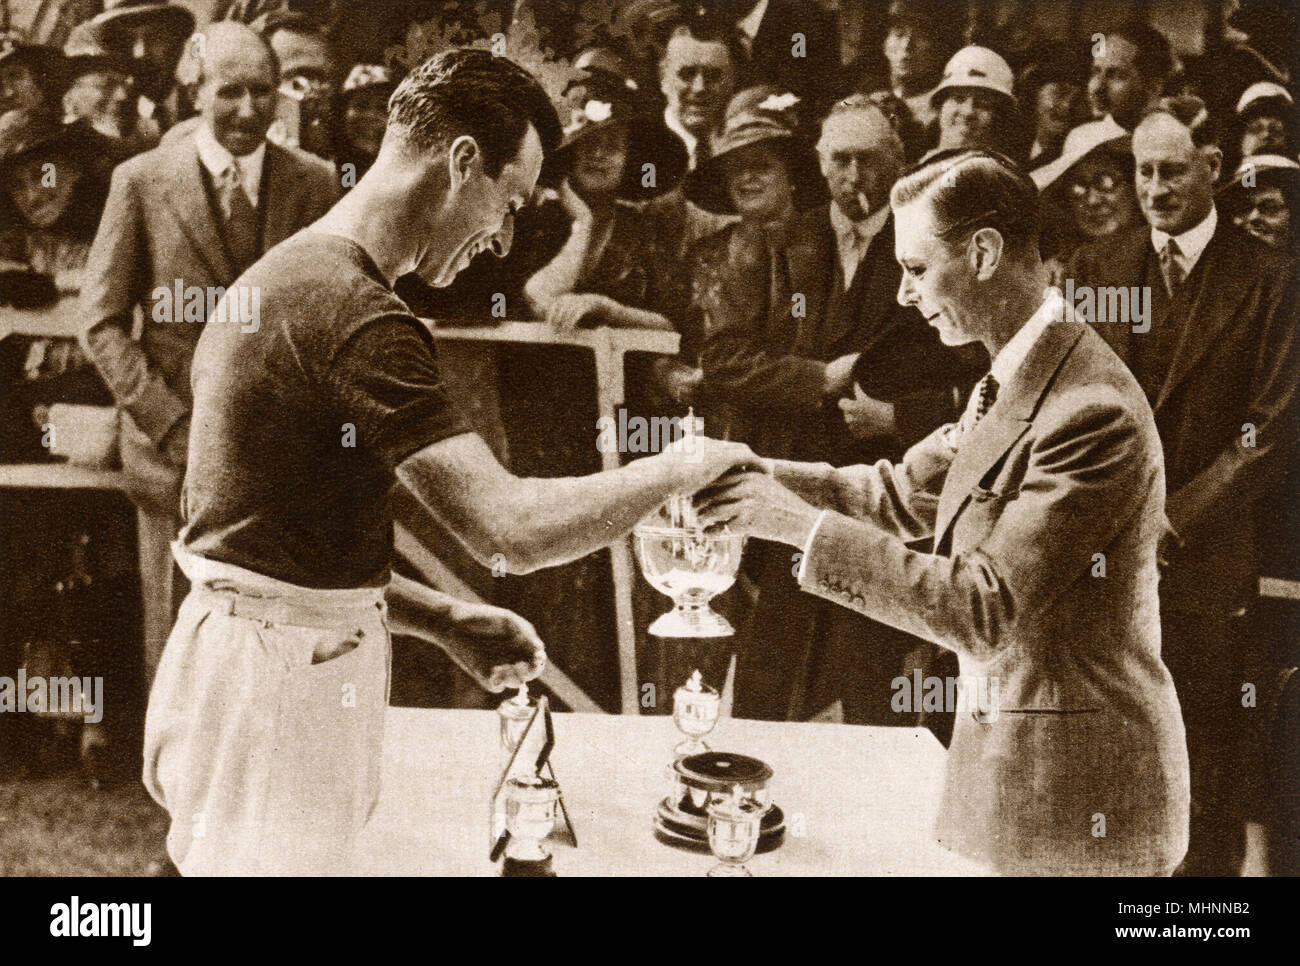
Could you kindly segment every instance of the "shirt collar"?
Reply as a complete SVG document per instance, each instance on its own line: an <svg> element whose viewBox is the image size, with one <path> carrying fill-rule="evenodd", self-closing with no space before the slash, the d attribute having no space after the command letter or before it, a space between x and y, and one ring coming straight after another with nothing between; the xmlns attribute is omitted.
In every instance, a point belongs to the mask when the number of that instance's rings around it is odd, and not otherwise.
<svg viewBox="0 0 1300 966"><path fill-rule="evenodd" d="M691 170L696 167L696 154L698 139L690 131L686 129L672 112L670 108L666 108L664 112L664 121L667 127L681 139L687 148Z"/></svg>
<svg viewBox="0 0 1300 966"><path fill-rule="evenodd" d="M1000 386L1006 386L1012 381L1033 348L1049 325L1063 317L1064 297L1058 288L1050 288L1047 293L1044 301L1030 318L999 352L993 360L991 366L992 375Z"/></svg>
<svg viewBox="0 0 1300 966"><path fill-rule="evenodd" d="M1173 236L1180 253L1180 261L1187 273L1193 268L1208 245L1217 227L1217 211L1212 203L1210 212L1199 224L1179 235ZM1157 252L1162 251L1171 235L1152 227L1151 234L1153 246Z"/></svg>
<svg viewBox="0 0 1300 966"><path fill-rule="evenodd" d="M763 18L769 4L769 0L759 0L749 14L737 21L737 26L752 45L756 38Z"/></svg>
<svg viewBox="0 0 1300 966"><path fill-rule="evenodd" d="M201 120L195 127L194 140L201 162L215 181L223 175L230 165L233 155L217 141L207 123ZM266 146L265 140L252 152L238 158L244 190L253 206L257 206Z"/></svg>
<svg viewBox="0 0 1300 966"><path fill-rule="evenodd" d="M890 208L883 206L863 220L855 221L846 216L835 202L831 202L829 208L832 227L838 241L842 242L852 233L856 236L857 244L863 246L868 245L880 231L888 217Z"/></svg>

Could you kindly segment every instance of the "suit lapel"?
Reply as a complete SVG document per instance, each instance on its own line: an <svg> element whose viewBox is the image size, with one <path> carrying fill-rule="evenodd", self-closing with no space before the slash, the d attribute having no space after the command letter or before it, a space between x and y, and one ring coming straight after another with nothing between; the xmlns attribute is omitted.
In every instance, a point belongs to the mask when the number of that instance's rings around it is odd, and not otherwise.
<svg viewBox="0 0 1300 966"><path fill-rule="evenodd" d="M845 309L840 326L835 333L836 340L854 328L854 351L868 351L881 339L891 332L901 315L894 311L899 279L894 253L893 221L891 216L871 242L859 265L845 299Z"/></svg>
<svg viewBox="0 0 1300 966"><path fill-rule="evenodd" d="M954 521L969 500L972 489L1028 429L1039 403L1051 380L1070 351L1083 334L1085 327L1067 311L1065 318L1049 324L1030 352L1015 379L1000 390L997 402L961 442L943 486L937 511L934 545L936 552L943 543Z"/></svg>
<svg viewBox="0 0 1300 966"><path fill-rule="evenodd" d="M827 208L823 206L810 214L793 234L790 243L785 249L785 261L788 272L788 291L781 293L785 299L787 318L789 313L790 295L801 292L806 298L805 318L797 320L797 332L789 344L796 350L815 355L817 346L821 341L819 334L827 326L826 316L832 288L837 282L834 266L837 256Z"/></svg>
<svg viewBox="0 0 1300 966"><path fill-rule="evenodd" d="M1173 358L1152 409L1159 410L1178 386L1185 380L1205 354L1219 339L1221 331L1235 316L1235 311L1246 295L1249 282L1246 273L1237 269L1229 262L1241 249L1222 222L1187 282L1194 288L1179 294L1184 298L1191 297L1191 306L1184 311L1185 302L1176 299L1176 309L1169 317L1181 327Z"/></svg>
<svg viewBox="0 0 1300 966"><path fill-rule="evenodd" d="M1127 290L1143 277L1147 250L1150 245L1150 231L1146 227L1129 232L1124 238L1116 240L1113 255L1099 266L1098 278L1075 279L1076 284L1100 287L1121 287ZM1094 327L1127 366L1131 357L1131 326L1127 320L1110 320Z"/></svg>
<svg viewBox="0 0 1300 966"><path fill-rule="evenodd" d="M262 222L262 236L261 253L265 252L297 231L302 226L298 219L297 205L302 184L295 181L291 153L268 141L267 146L259 203Z"/></svg>
<svg viewBox="0 0 1300 966"><path fill-rule="evenodd" d="M214 214L202 173L202 164L192 138L186 136L178 144L168 160L172 171L161 179L168 202L177 215L177 222L198 254L208 264L217 283L227 285L234 281L233 268Z"/></svg>

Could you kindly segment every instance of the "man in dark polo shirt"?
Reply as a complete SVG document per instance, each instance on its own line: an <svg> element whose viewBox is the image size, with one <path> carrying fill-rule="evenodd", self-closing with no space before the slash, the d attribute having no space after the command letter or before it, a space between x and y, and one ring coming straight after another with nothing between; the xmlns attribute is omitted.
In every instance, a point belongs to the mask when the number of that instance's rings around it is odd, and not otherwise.
<svg viewBox="0 0 1300 966"><path fill-rule="evenodd" d="M746 447L720 444L703 457L680 447L594 477L540 480L513 477L455 414L444 392L430 336L391 289L395 278L414 271L430 284L445 285L482 249L504 256L511 244L514 212L533 191L546 151L558 145L560 124L541 86L513 62L480 50L451 50L423 64L394 93L384 143L373 167L351 193L315 224L272 249L229 289L199 342L192 368L194 404L178 561L193 582L159 667L149 707L145 751L145 785L171 815L168 851L184 874L324 874L349 872L353 840L377 799L380 748L387 697L389 642L384 599L393 537L386 499L398 476L477 559L519 573L572 560L618 539L675 492L693 492L749 457ZM443 618L454 641L456 623L473 625L482 683L496 689L535 677L545 660L541 642L527 621L501 609L449 601Z"/></svg>

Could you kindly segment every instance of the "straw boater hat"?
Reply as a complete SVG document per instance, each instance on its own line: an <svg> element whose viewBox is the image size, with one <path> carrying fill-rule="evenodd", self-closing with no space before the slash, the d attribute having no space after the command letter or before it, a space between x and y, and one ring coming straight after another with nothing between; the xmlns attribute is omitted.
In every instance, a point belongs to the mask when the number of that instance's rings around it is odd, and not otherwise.
<svg viewBox="0 0 1300 966"><path fill-rule="evenodd" d="M1244 204L1249 190L1259 187L1280 187L1293 207L1300 196L1300 164L1286 156L1269 154L1259 154L1244 158L1230 180L1223 184L1216 193L1228 208Z"/></svg>
<svg viewBox="0 0 1300 966"><path fill-rule="evenodd" d="M1262 81L1252 84L1244 90L1236 105L1235 113L1244 120L1259 114L1277 115L1288 117L1294 106L1293 98L1287 89L1279 84L1267 81Z"/></svg>
<svg viewBox="0 0 1300 966"><path fill-rule="evenodd" d="M1060 157L1056 160L1031 171L1030 176L1043 196L1058 200L1064 185L1066 175L1080 162L1099 153L1110 155L1126 166L1132 163L1131 135L1109 115L1099 120L1088 122L1072 129L1065 139Z"/></svg>
<svg viewBox="0 0 1300 966"><path fill-rule="evenodd" d="M720 214L734 214L726 179L724 159L734 152L764 142L783 158L796 192L795 209L804 210L817 200L814 195L823 184L812 145L797 133L798 120L795 112L799 99L793 94L766 86L744 90L734 96L727 107L722 131L714 143L714 153L688 176L686 190L687 198L705 210Z"/></svg>
<svg viewBox="0 0 1300 966"><path fill-rule="evenodd" d="M657 197L674 189L681 183L689 164L689 156L681 139L666 126L661 113L654 109L652 100L628 74L621 59L605 51L587 51L576 60L574 66L584 71L584 78L571 84L569 89L580 86L582 96L578 99L569 122L564 129L561 147L546 162L545 180L556 183L571 170L575 146L592 133L621 122L626 124L629 136L627 160L622 184L614 194L624 201L642 201ZM643 184L643 165L654 164L654 185Z"/></svg>
<svg viewBox="0 0 1300 966"><path fill-rule="evenodd" d="M940 83L931 96L931 105L937 110L951 91L965 89L976 89L990 91L998 95L1006 111L1014 113L1018 110L1018 102L1014 93L1014 74L1006 60L989 48L972 45L958 50L947 63Z"/></svg>

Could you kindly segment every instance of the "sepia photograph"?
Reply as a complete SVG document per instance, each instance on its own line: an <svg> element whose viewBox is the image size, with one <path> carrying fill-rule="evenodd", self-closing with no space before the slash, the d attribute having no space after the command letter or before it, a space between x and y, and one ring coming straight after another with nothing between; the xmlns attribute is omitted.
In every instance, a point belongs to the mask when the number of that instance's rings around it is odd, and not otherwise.
<svg viewBox="0 0 1300 966"><path fill-rule="evenodd" d="M0 878L61 880L20 932L151 945L150 904L123 902L107 880L209 877L950 877L1150 880L1100 893L1095 931L1110 937L1250 938L1252 911L1223 880L1294 877L1300 865L1300 4L1274 0L0 0ZM1203 880L1176 903L1165 898L1177 879ZM183 902L184 883L149 888Z"/></svg>

